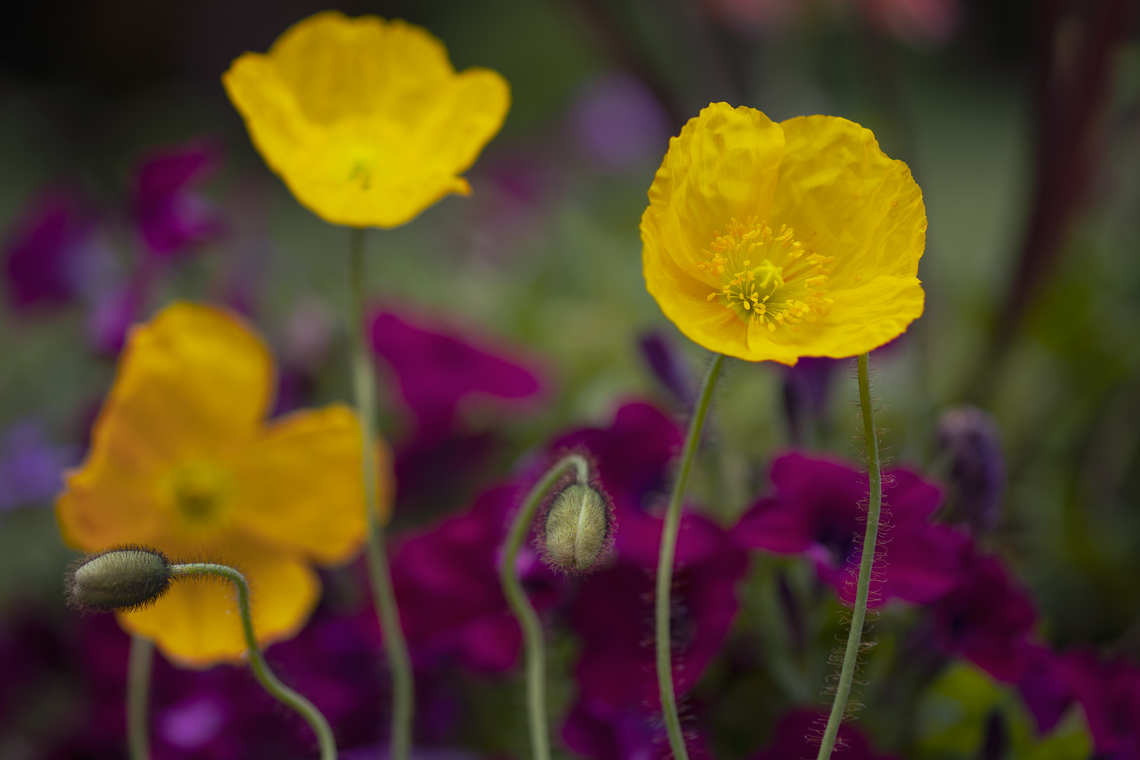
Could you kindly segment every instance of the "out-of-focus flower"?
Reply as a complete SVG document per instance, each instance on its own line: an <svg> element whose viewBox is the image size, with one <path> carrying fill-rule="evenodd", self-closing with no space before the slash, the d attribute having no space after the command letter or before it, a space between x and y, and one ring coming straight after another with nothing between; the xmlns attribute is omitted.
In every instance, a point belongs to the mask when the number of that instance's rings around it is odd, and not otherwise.
<svg viewBox="0 0 1140 760"><path fill-rule="evenodd" d="M852 7L866 23L880 33L889 35L913 47L924 48L938 45L947 41L958 28L961 12L959 0L845 0L744 0L704 0L712 15L730 29L753 34L778 32L789 26L797 17L806 18L819 15L817 11L838 7Z"/></svg>
<svg viewBox="0 0 1140 760"><path fill-rule="evenodd" d="M33 418L28 418L9 427L0 438L0 512L17 507L38 504L50 504L62 487L62 476L64 468L73 465L78 454L72 447L51 444L41 424Z"/></svg>
<svg viewBox="0 0 1140 760"><path fill-rule="evenodd" d="M83 465L67 479L67 490L57 502L57 516L67 544L92 552L117 544L136 543L155 547L176 558L208 557L239 566L252 582L254 626L262 640L271 641L292 635L304 623L319 597L320 583L309 562L334 563L351 557L364 538L363 489L359 476L361 448L359 423L349 408L335 405L264 423L272 390L273 362L265 346L249 328L228 313L182 302L166 308L153 321L134 330L121 358L115 382L95 423L90 450ZM152 639L172 658L194 666L241 658L245 646L229 590L220 584L181 583L151 608L118 615L124 628Z"/></svg>
<svg viewBox="0 0 1140 760"><path fill-rule="evenodd" d="M222 77L228 94L245 121L255 147L302 204L327 221L357 227L394 227L405 223L449 193L470 194L470 185L458 175L472 165L485 144L499 131L510 104L508 83L494 71L472 68L456 75L442 43L420 27L370 16L351 19L330 10L301 21L282 34L267 54L244 53Z"/></svg>
<svg viewBox="0 0 1140 760"><path fill-rule="evenodd" d="M220 150L209 142L198 141L153 153L139 164L134 174L131 205L134 221L147 250L159 258L175 256L217 235L223 227L221 215L209 201L194 191L195 186L212 176L221 162Z"/></svg>
<svg viewBox="0 0 1140 760"><path fill-rule="evenodd" d="M1095 756L1128 759L1140 758L1140 670L1135 663L1121 658L1106 660L1085 649L1078 649L1061 656L1061 669L1074 698L1082 706L1095 747Z"/></svg>
<svg viewBox="0 0 1140 760"><path fill-rule="evenodd" d="M85 250L94 245L95 216L76 191L63 187L55 187L44 190L22 211L4 246L5 271L11 303L18 309L59 306L74 302L80 295L82 266Z"/></svg>
<svg viewBox="0 0 1140 760"><path fill-rule="evenodd" d="M1022 664L1016 683L1026 706L1036 722L1039 735L1047 733L1056 727L1073 701L1073 691L1068 679L1064 659L1049 647L1034 643L1027 643L1019 649L1018 659Z"/></svg>
<svg viewBox="0 0 1140 760"><path fill-rule="evenodd" d="M939 419L937 436L938 446L950 456L950 483L960 515L975 529L990 530L996 526L1001 516L1001 505L1005 484L1005 469L1000 432L994 418L983 410L970 406L959 406L945 411Z"/></svg>
<svg viewBox="0 0 1140 760"><path fill-rule="evenodd" d="M769 745L751 755L749 760L800 760L818 753L818 738L827 722L827 713L816 709L802 708L785 713L776 725L773 738ZM844 722L839 726L835 755L844 760L894 760L893 756L877 752L863 734L853 724Z"/></svg>
<svg viewBox="0 0 1140 760"><path fill-rule="evenodd" d="M824 413L832 378L836 369L842 365L841 361L827 358L807 357L800 360L795 366L786 368L784 375L783 389L785 414L788 425L790 438L795 445L804 445L803 435L805 426L812 424Z"/></svg>
<svg viewBox="0 0 1140 760"><path fill-rule="evenodd" d="M912 46L921 48L939 45L946 42L957 29L961 12L958 0L857 0L856 4L869 24L878 30Z"/></svg>
<svg viewBox="0 0 1140 760"><path fill-rule="evenodd" d="M954 588L933 606L939 637L945 648L961 655L994 677L1008 683L1015 682L1022 676L1031 652L1027 646L1037 622L1037 611L1030 595L1012 581L1003 564L995 557L970 551L968 562Z"/></svg>
<svg viewBox="0 0 1140 760"><path fill-rule="evenodd" d="M925 244L926 216L920 190L906 165L883 154L871 132L843 118L822 116L800 117L776 124L754 109L718 103L709 105L674 138L649 191L650 205L642 216L643 267L648 289L664 312L689 338L710 350L752 361L771 360L790 365L805 356L851 357L872 350L901 334L923 312L924 294L916 273Z"/></svg>
<svg viewBox="0 0 1140 760"><path fill-rule="evenodd" d="M759 500L741 519L733 532L740 545L784 554L805 553L814 559L820 579L836 588L847 603L855 600L855 573L864 525L859 519L868 495L867 476L848 464L830 459L794 453L779 457L773 462L770 478L776 493ZM945 526L932 524L930 518L942 502L942 489L907 469L886 470L883 489L884 521L888 526L872 572L870 607L895 598L918 603L931 603L948 593L959 582L968 550L968 539Z"/></svg>
<svg viewBox="0 0 1140 760"><path fill-rule="evenodd" d="M543 389L537 372L527 368L528 360L513 355L519 352L487 345L491 341L468 338L453 328L430 324L405 314L386 311L375 315L372 324L372 343L376 352L392 369L401 396L414 419L416 438L441 438L455 429L461 405L477 399L517 402L532 399Z"/></svg>
<svg viewBox="0 0 1140 760"><path fill-rule="evenodd" d="M581 430L558 439L555 449L582 448L595 460L600 482L613 499L618 524L614 565L587 577L570 611L570 624L583 640L582 654L574 669L580 695L562 733L571 748L597 758L656 757L669 749L659 720L659 691L654 668L652 602L662 522L655 508L666 494L668 466L681 442L681 430L657 410L647 404L628 404L619 409L610 428ZM688 511L682 516L677 549L677 567L674 575L673 660L675 690L680 697L691 689L720 650L738 608L735 587L747 568L747 554L733 543L732 536L706 518ZM691 754L704 757L703 742L696 734L687 737Z"/></svg>
<svg viewBox="0 0 1140 760"><path fill-rule="evenodd" d="M498 574L499 552L506 537L509 518L525 493L520 485L506 485L490 489L479 496L467 512L445 520L404 541L393 555L392 574L403 626L417 662L424 665L450 657L471 670L486 672L501 672L514 666L521 646L521 632L503 594ZM518 558L520 576L537 608L547 607L552 599L551 591L561 582L540 560L532 545L524 546Z"/></svg>
<svg viewBox="0 0 1140 760"><path fill-rule="evenodd" d="M695 402L696 389L691 370L685 359L677 350L673 342L662 331L654 330L643 335L639 342L641 353L653 375L665 389L669 391L673 398L682 409L691 409Z"/></svg>
<svg viewBox="0 0 1140 760"><path fill-rule="evenodd" d="M652 161L668 143L668 120L663 108L653 95L638 79L623 73L610 73L590 82L579 96L571 111L570 118L573 136L581 149L593 164L604 171L617 172L629 171Z"/></svg>

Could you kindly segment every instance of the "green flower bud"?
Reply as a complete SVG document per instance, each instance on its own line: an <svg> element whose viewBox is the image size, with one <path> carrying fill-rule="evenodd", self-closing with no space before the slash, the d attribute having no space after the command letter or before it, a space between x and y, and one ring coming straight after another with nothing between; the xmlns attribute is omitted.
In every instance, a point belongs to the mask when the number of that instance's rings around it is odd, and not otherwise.
<svg viewBox="0 0 1140 760"><path fill-rule="evenodd" d="M613 530L613 513L607 496L599 489L581 482L572 482L554 496L546 513L544 521L544 559L568 573L586 573L595 568L608 550Z"/></svg>
<svg viewBox="0 0 1140 760"><path fill-rule="evenodd" d="M74 565L65 578L65 591L70 605L82 610L105 611L129 611L144 607L157 600L169 589L173 575L170 560L161 552L152 548L134 545L110 549L81 559Z"/></svg>

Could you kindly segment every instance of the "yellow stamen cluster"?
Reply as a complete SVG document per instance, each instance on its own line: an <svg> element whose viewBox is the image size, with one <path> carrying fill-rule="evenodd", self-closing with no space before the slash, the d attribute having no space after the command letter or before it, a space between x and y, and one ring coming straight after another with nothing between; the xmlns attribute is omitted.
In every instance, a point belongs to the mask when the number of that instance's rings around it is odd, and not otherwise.
<svg viewBox="0 0 1140 760"><path fill-rule="evenodd" d="M696 262L699 274L717 276L723 284L707 296L709 301L719 298L722 304L735 311L751 325L757 320L774 333L778 325L787 327L794 333L802 321L814 322L833 301L827 297L827 284L834 258L815 253L805 254L802 244L794 239L794 230L783 224L776 233L765 222L751 216L743 224L733 217L724 234L714 230L714 241L701 252L707 260ZM787 296L799 290L805 291L801 298L772 299L781 288ZM784 272L796 264L802 265L788 274Z"/></svg>

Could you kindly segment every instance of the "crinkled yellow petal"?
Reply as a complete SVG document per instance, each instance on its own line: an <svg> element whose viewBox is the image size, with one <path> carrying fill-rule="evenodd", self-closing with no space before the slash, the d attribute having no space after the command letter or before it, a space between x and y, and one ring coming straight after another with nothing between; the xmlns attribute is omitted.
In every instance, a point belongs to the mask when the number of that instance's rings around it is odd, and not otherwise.
<svg viewBox="0 0 1140 760"><path fill-rule="evenodd" d="M733 217L742 221L752 215L766 219L777 185L784 142L782 130L759 111L744 107L734 109L726 103L714 103L704 109L682 129L680 136L671 139L669 148L649 190L650 213L641 223L654 225L658 231L658 239L665 251L685 270L701 258L700 250L713 242L715 230L723 231Z"/></svg>
<svg viewBox="0 0 1140 760"><path fill-rule="evenodd" d="M309 555L320 562L329 563L347 559L360 547L365 535L364 495L361 479L361 431L356 415L346 406L332 405L319 410L295 413L271 425L262 439L243 453L234 464L240 491L240 503L233 518L241 530Z"/></svg>
<svg viewBox="0 0 1140 760"><path fill-rule="evenodd" d="M675 137L650 190L650 205L642 219L643 267L648 287L666 315L690 338L711 350L749 360L772 360L792 365L802 356L847 357L863 353L891 340L922 314L924 295L916 272L925 244L926 217L921 192L905 164L883 155L871 132L845 119L824 116L802 117L774 125L754 110L714 103ZM743 222L752 215L775 228L791 227L804 252L799 258L780 255L772 262L790 283L772 292L766 324L747 312L725 307L721 297L707 299L729 281L706 264L712 257L699 253L731 217ZM807 300L813 306L788 323L770 319L783 308L784 299ZM806 282L820 273L828 276L810 286L824 289L812 295ZM815 252L829 259L824 266L810 260ZM745 185L749 176L756 178L752 196ZM734 260L732 274L744 266Z"/></svg>
<svg viewBox="0 0 1140 760"><path fill-rule="evenodd" d="M134 328L121 357L115 381L93 428L91 449L86 461L70 475L67 489L58 501L57 514L63 537L72 546L96 551L116 542L143 541L167 519L155 506L157 480L170 465L203 456L224 459L245 446L258 435L272 389L273 363L263 343L235 317L214 308L175 302L148 323Z"/></svg>
<svg viewBox="0 0 1140 760"><path fill-rule="evenodd" d="M119 623L128 631L152 639L170 660L189 666L202 667L218 662L240 660L245 650L237 604L236 589L228 582L213 577L175 581L168 594L151 606L139 611L118 614ZM182 553L195 561L202 557L223 562L239 569L249 580L252 591L252 613L255 633L262 644L290 637L303 627L319 598L321 588L318 576L297 556L255 539L234 534L219 545L196 548L188 545Z"/></svg>
<svg viewBox="0 0 1140 760"><path fill-rule="evenodd" d="M641 226L643 249L643 272L649 292L655 299L664 313L689 339L713 351L754 361L748 345L746 325L731 311L716 303L710 303L707 298L711 286L681 269L660 241L659 230L650 218L653 212L651 207L643 215Z"/></svg>
<svg viewBox="0 0 1140 760"><path fill-rule="evenodd" d="M330 222L354 226L394 227L406 222L449 193L469 194L469 184L457 174L470 167L487 141L499 131L510 104L509 86L497 73L477 68L456 75L442 44L423 29L399 21L387 22L374 16L349 19L337 12L324 12L299 23L283 34L267 55L245 53L222 78L230 98L243 117L255 146L302 204Z"/></svg>
<svg viewBox="0 0 1140 760"><path fill-rule="evenodd" d="M904 162L890 159L882 152L871 131L840 117L814 116L791 119L782 123L787 141L779 188L774 203L772 217L794 228L805 249L835 257L829 287L833 289L863 287L876 276L915 277L924 248L927 222L921 191Z"/></svg>

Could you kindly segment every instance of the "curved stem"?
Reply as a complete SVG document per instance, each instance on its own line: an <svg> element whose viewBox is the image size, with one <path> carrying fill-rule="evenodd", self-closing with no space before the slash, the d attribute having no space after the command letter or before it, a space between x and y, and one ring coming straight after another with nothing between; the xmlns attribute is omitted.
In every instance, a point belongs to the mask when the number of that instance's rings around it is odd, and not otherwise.
<svg viewBox="0 0 1140 760"><path fill-rule="evenodd" d="M305 698L282 683L268 667L254 632L251 614L249 585L244 575L234 568L214 563L185 563L171 566L170 570L175 579L199 576L216 576L230 581L237 587L239 611L250 664L256 678L266 690L279 701L299 714L309 723L317 737L322 760L336 760L337 754L335 743L329 724L317 708Z"/></svg>
<svg viewBox="0 0 1140 760"><path fill-rule="evenodd" d="M517 555L543 498L563 475L572 467L576 469L578 482L588 482L588 464L581 455L572 454L563 458L546 472L527 495L512 522L504 548L499 569L500 580L505 596L523 631L525 647L528 713L533 759L538 760L550 760L549 732L546 712L545 659L543 633L539 619L522 586L517 571Z"/></svg>
<svg viewBox="0 0 1140 760"><path fill-rule="evenodd" d="M676 760L689 760L680 723L673 683L670 622L672 577L682 502L716 381L722 368L724 356L717 353L709 366L690 424L682 452L679 471L671 493L662 533L657 573L655 621L656 629L656 664L661 704L673 755Z"/></svg>
<svg viewBox="0 0 1140 760"><path fill-rule="evenodd" d="M858 380L869 475L869 495L866 530L860 562L855 603L836 695L822 739L817 760L829 760L846 708L857 662L867 608L871 572L876 550L882 499L882 485L877 434L870 397L868 373L868 353L858 356Z"/></svg>
<svg viewBox="0 0 1140 760"><path fill-rule="evenodd" d="M137 635L132 635L129 655L127 705L127 723L129 754L130 760L150 760L148 721L148 708L154 645L151 640Z"/></svg>
<svg viewBox="0 0 1140 760"><path fill-rule="evenodd" d="M353 391L363 434L364 452L362 468L366 503L367 527L366 555L373 594L393 683L393 709L391 722L390 755L391 760L407 760L410 749L414 700L414 684L412 666L401 624L392 582L383 530L378 514L376 458L371 455L376 437L375 373L362 329L365 316L365 292L364 229L353 228L350 240L350 284L351 296L348 322L350 331Z"/></svg>

